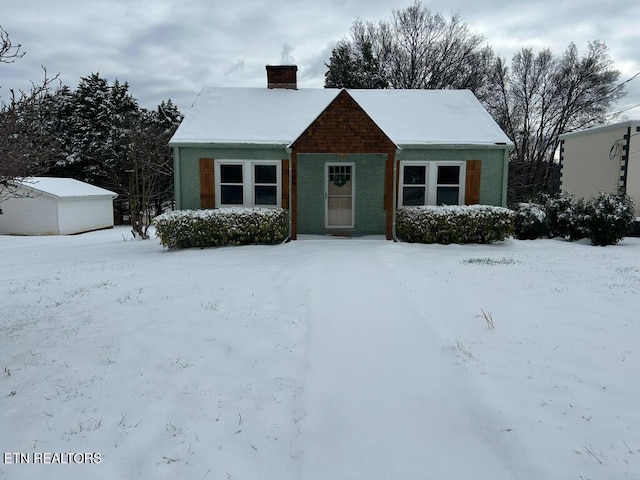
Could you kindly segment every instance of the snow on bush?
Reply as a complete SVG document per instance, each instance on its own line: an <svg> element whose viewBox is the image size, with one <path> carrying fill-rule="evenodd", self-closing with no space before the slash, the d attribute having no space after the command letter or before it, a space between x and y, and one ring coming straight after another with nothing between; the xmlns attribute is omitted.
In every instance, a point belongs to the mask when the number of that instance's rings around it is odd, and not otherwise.
<svg viewBox="0 0 640 480"><path fill-rule="evenodd" d="M162 244L170 249L255 244L275 244L280 243L286 239L288 231L286 210L279 208L259 208L224 208L209 210L183 210L164 213L153 220L157 235L160 239Z"/></svg>
<svg viewBox="0 0 640 480"><path fill-rule="evenodd" d="M513 234L514 224L514 213L507 208L483 205L473 205L469 206L429 206L398 209L396 221L396 234L401 240L414 243L439 243L443 244L458 243L490 243L503 240Z"/></svg>
<svg viewBox="0 0 640 480"><path fill-rule="evenodd" d="M518 203L513 208L515 214L514 221L514 236L519 239L524 240L531 240L543 237L548 234L548 229L547 216L543 206L535 203Z"/></svg>
<svg viewBox="0 0 640 480"><path fill-rule="evenodd" d="M634 207L630 198L624 193L615 194L602 192L597 196L589 200L577 199L565 192L551 196L547 195L543 198L550 235L569 239L571 241L584 238L590 238L593 245L613 245L619 241L631 232L634 220Z"/></svg>
<svg viewBox="0 0 640 480"><path fill-rule="evenodd" d="M615 244L631 232L635 216L633 203L627 194L614 194L603 192L587 203L587 208L590 218L589 227L589 237L593 245L597 245L602 246Z"/></svg>
<svg viewBox="0 0 640 480"><path fill-rule="evenodd" d="M584 200L575 198L570 194L566 192L562 192L554 195L544 195L542 199L545 208L549 230L549 236L567 238L572 241L588 237L589 235L589 222L590 220L587 205Z"/></svg>

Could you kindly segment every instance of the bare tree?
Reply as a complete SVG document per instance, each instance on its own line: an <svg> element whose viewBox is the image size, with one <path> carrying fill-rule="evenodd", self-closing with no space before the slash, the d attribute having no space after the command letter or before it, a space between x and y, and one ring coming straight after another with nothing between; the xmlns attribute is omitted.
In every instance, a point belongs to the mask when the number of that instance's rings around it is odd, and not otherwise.
<svg viewBox="0 0 640 480"><path fill-rule="evenodd" d="M482 45L484 40L482 36L471 32L457 13L446 19L439 13L433 14L418 2L403 10L394 11L389 28L394 41L391 45L390 59L392 85L397 88L414 88L425 89L448 88L468 88L477 83L476 77L481 71L479 62L490 52L490 48Z"/></svg>
<svg viewBox="0 0 640 480"><path fill-rule="evenodd" d="M21 52L21 44L13 44L7 32L0 25L0 63L11 63L17 58L21 58L27 52Z"/></svg>
<svg viewBox="0 0 640 480"><path fill-rule="evenodd" d="M18 171L17 165L11 159L14 148L10 145L11 133L15 131L17 122L17 116L11 112L11 108L4 104L0 104L0 204L7 198L11 197L15 192L16 186L9 181L14 178L13 173L23 173ZM21 44L14 45L9 36L2 26L0 26L0 63L12 63L14 59L22 57L24 53L20 52ZM11 99L13 105L15 99Z"/></svg>
<svg viewBox="0 0 640 480"><path fill-rule="evenodd" d="M121 194L128 207L133 235L142 239L149 239L148 230L153 217L161 213L164 203L173 198L173 158L168 142L183 117L170 100L161 103L156 111L142 110L130 119L126 133L126 149L118 160L105 165L110 185Z"/></svg>
<svg viewBox="0 0 640 480"><path fill-rule="evenodd" d="M42 115L42 105L46 100L51 92L52 86L57 77L49 78L45 69L44 76L40 84L33 83L29 92L10 90L10 99L0 102L0 205L5 199L17 196L17 185L16 180L22 180L39 172L41 166L53 152L53 139L47 128L47 121ZM16 59L23 57L25 52L21 51L21 44L14 44L5 30L0 25L0 63L11 63Z"/></svg>
<svg viewBox="0 0 640 480"><path fill-rule="evenodd" d="M41 173L52 158L56 155L57 145L55 134L51 130L48 116L46 115L44 106L49 100L54 83L58 77L49 78L45 69L43 81L39 84L32 84L31 90L27 92L22 91L16 92L11 90L10 101L0 103L0 203L7 199L17 195L16 181L21 181L28 177Z"/></svg>
<svg viewBox="0 0 640 480"><path fill-rule="evenodd" d="M613 63L603 42L589 42L587 53L580 57L575 44L570 44L562 56L556 58L548 48L536 53L527 47L515 54L509 69L503 59L497 59L492 78L492 91L483 99L487 109L515 144L511 159L509 195L511 201L523 201L540 192L549 192L557 189L558 167L553 159L559 143L559 135L566 132L604 123L607 118L611 105L626 94L624 84L618 84L620 73L613 69Z"/></svg>
<svg viewBox="0 0 640 480"><path fill-rule="evenodd" d="M625 82L618 83L620 73L614 68L605 43L597 41L589 43L587 52L580 56L575 45L571 43L562 56L557 57L548 48L538 52L526 47L514 55L510 67L503 58L496 57L481 35L473 33L457 13L448 18L424 8L418 0L411 7L394 11L390 20L376 23L356 21L352 24L350 38L339 43L333 51L326 78L339 79L344 87L359 88L358 78L354 78L353 72L359 72L351 58L368 47L375 62L371 71L378 71L391 88L428 89L470 89L483 104L514 143L515 147L510 160L509 201L526 200L540 192L553 192L558 188L559 168L554 156L562 133L604 123L611 118L610 107L626 94L624 85L640 73Z"/></svg>
<svg viewBox="0 0 640 480"><path fill-rule="evenodd" d="M462 88L471 90L481 99L489 89L487 85L494 58L493 50L485 44L483 36L473 33L457 13L446 19L441 13L433 13L418 1L403 10L394 10L390 20L374 23L357 20L352 24L350 39L343 41L335 48L345 50L345 41L354 52L370 52L369 56L360 54L359 58L370 58L372 62L376 62L370 70L377 72L391 88L418 89ZM330 62L328 75L333 68ZM344 53L334 49L334 54Z"/></svg>
<svg viewBox="0 0 640 480"><path fill-rule="evenodd" d="M163 178L173 176L172 159L168 144L168 140L154 123L149 114L141 116L139 120L131 129L131 138L127 172L128 180L128 197L132 231L133 235L143 239L149 239L148 230L154 215L154 206L162 197ZM166 142L158 141L159 137L165 138Z"/></svg>

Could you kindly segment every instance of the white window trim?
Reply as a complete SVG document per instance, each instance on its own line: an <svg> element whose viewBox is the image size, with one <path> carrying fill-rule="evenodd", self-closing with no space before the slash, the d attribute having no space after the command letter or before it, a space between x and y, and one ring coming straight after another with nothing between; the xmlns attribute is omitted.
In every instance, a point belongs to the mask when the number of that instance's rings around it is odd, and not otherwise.
<svg viewBox="0 0 640 480"><path fill-rule="evenodd" d="M428 196L430 189L429 183L432 176L430 169L429 162L421 161L400 161L400 170L398 199L398 203L401 208L410 208L414 206L405 206L403 202L404 200L404 186L413 187L422 187L422 185L411 184L405 185L404 180L404 166L425 166L425 179L426 183L425 188L426 188L425 197L426 204L429 204L429 198Z"/></svg>
<svg viewBox="0 0 640 480"><path fill-rule="evenodd" d="M267 208L275 208L281 206L282 190L282 185L281 162L277 160L253 160L231 159L215 160L215 205L218 209L219 207L230 208L256 207ZM221 204L221 165L242 165L243 169L243 205L231 204ZM255 205L255 185L254 165L272 165L276 166L276 205Z"/></svg>
<svg viewBox="0 0 640 480"><path fill-rule="evenodd" d="M459 184L455 185L440 185L443 186L459 186L460 192L458 199L458 205L465 205L466 161L400 161L400 168L399 186L398 197L398 204L400 208L410 208L414 206L405 206L403 203L403 187L408 186L416 186L414 185L404 185L404 166L413 165L426 166L426 184L425 205L430 205L435 206L437 198L437 170L438 166L460 166L460 173Z"/></svg>

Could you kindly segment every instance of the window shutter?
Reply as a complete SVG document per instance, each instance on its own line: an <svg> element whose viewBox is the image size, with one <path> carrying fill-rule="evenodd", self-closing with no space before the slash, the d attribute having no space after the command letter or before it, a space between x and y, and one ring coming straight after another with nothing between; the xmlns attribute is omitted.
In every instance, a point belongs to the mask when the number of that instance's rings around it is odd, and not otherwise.
<svg viewBox="0 0 640 480"><path fill-rule="evenodd" d="M211 209L215 208L215 192L214 169L214 158L200 158L199 162L200 174L200 208Z"/></svg>
<svg viewBox="0 0 640 480"><path fill-rule="evenodd" d="M465 198L465 205L479 204L480 200L480 192L481 170L481 160L467 160L466 163Z"/></svg>
<svg viewBox="0 0 640 480"><path fill-rule="evenodd" d="M282 180L281 193L282 191L281 205L283 209L289 209L289 159L283 159L281 166L281 174Z"/></svg>

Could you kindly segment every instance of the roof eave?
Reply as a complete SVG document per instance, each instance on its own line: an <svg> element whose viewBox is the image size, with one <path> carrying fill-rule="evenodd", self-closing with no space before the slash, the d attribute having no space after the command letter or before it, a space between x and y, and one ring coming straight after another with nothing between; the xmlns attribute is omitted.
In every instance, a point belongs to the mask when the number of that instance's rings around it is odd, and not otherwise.
<svg viewBox="0 0 640 480"><path fill-rule="evenodd" d="M262 142L233 140L235 141L181 141L168 143L170 147L188 147L211 148L236 148L240 147L245 148L279 148L290 149L292 145L296 141L284 141ZM480 148L503 149L512 149L515 145L511 142L481 142L456 141L452 142L393 142L398 149L411 148Z"/></svg>
<svg viewBox="0 0 640 480"><path fill-rule="evenodd" d="M169 142L169 147L186 147L209 148L227 148L232 147L236 148L240 147L245 148L286 148L290 142L289 140L283 141L268 141L262 142L236 140L207 141L194 140L190 141L183 141Z"/></svg>
<svg viewBox="0 0 640 480"><path fill-rule="evenodd" d="M463 141L457 142L418 142L398 143L399 147L406 149L415 149L419 148L428 149L438 148L451 149L466 149L470 148L493 149L508 149L510 150L514 148L514 144L511 142L469 142Z"/></svg>
<svg viewBox="0 0 640 480"><path fill-rule="evenodd" d="M564 133L558 136L560 140L598 133L603 133L608 131L627 128L635 126L640 126L640 120L627 120L611 124L592 127L576 131Z"/></svg>
<svg viewBox="0 0 640 480"><path fill-rule="evenodd" d="M82 195L59 195L39 188L32 184L28 183L21 182L13 183L18 188L28 189L30 192L26 194L32 193L38 196L43 195L51 198L58 199L88 198L98 198L109 197L112 199L118 198L118 193L110 191L105 191L105 193L98 194Z"/></svg>

